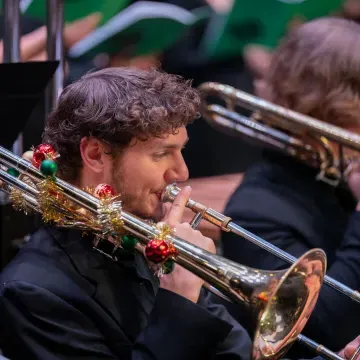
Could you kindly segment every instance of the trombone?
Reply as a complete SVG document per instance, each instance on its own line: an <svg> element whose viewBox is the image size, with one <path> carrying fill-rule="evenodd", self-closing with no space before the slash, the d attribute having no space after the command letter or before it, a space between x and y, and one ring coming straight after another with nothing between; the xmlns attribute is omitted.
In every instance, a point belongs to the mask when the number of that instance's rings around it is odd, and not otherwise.
<svg viewBox="0 0 360 360"><path fill-rule="evenodd" d="M277 105L229 86L212 82L202 84L199 88L202 94L201 112L205 120L212 126L223 131L253 139L279 149L319 169L317 179L336 187L343 178L346 171L354 159L350 157L346 157L343 152L344 147L360 152L360 136L335 126ZM208 97L215 97L224 101L227 107L207 103ZM243 116L237 111L240 106L253 112L250 117Z"/></svg>
<svg viewBox="0 0 360 360"><path fill-rule="evenodd" d="M248 231L247 230L231 221L232 219L190 198L185 206L193 211L195 215L190 224L193 228L197 228L202 220L206 220L224 231L233 233L242 237L283 260L291 264L297 263L298 259L263 239ZM357 302L360 303L360 292L352 289L338 281L326 275L325 274L323 282ZM162 202L173 202L181 189L174 184L171 184L166 187L162 194Z"/></svg>
<svg viewBox="0 0 360 360"><path fill-rule="evenodd" d="M204 118L214 127L237 134L242 134L283 150L289 154L319 168L317 179L337 187L353 160L344 156L342 147L347 147L360 153L360 136L353 133L274 104L227 85L211 82L202 84L199 88L203 98L201 111ZM232 222L230 218L190 198L186 206L196 214L191 223L195 229L203 219L221 228L221 230L239 235L258 246L287 262L291 264L296 262L297 258L289 254L236 224ZM324 283L328 285L359 303L360 299L360 292L352 289L325 274ZM175 184L167 186L162 195L162 202L172 202L180 190ZM236 106L241 106L256 113L250 117L246 117L236 112ZM215 104L209 104L206 99L211 96L220 98L225 102L227 107ZM330 140L338 144L337 148L331 144Z"/></svg>
<svg viewBox="0 0 360 360"><path fill-rule="evenodd" d="M50 221L56 226L80 229L94 233L97 237L92 247L116 261L116 249L125 247L125 236L132 235L136 237L134 248L146 257L151 267L158 272L163 264L155 264L147 251L147 246L157 239L171 250L166 259L176 262L201 278L213 289L235 302L247 305L257 316L258 323L253 342L253 360L278 359L283 356L296 340L306 344L325 357L335 360L344 360L333 352L305 337L301 333L316 304L326 269L326 254L320 249L311 249L286 270L276 271L265 271L247 267L208 252L174 235L164 223L155 224L143 220L124 210L118 196L112 196L104 198L94 196L94 191L83 191L56 177L54 172L50 174L40 166L40 171L28 161L19 157L0 146L0 170L1 190L9 194L15 208L26 212L33 211L40 213L44 221ZM112 251L104 251L100 245L104 242L112 247ZM51 164L52 170L57 168Z"/></svg>

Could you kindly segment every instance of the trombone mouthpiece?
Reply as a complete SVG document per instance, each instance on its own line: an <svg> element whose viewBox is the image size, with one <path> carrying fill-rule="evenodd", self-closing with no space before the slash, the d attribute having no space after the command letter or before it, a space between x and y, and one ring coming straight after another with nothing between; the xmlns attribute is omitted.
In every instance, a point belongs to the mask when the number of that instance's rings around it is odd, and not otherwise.
<svg viewBox="0 0 360 360"><path fill-rule="evenodd" d="M173 202L180 191L180 188L176 186L176 183L174 183L167 186L166 187L163 191L161 195L161 201L165 203L168 202Z"/></svg>
<svg viewBox="0 0 360 360"><path fill-rule="evenodd" d="M203 218L216 226L220 227L224 231L229 231L227 226L232 219L190 198L185 206L197 214L201 214ZM181 189L174 184L168 185L164 190L161 196L161 201L166 202L173 202Z"/></svg>

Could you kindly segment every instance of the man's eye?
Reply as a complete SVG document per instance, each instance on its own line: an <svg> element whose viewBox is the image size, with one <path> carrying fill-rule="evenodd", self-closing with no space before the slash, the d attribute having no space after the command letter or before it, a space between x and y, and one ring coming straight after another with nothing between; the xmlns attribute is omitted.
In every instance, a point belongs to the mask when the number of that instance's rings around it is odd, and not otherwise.
<svg viewBox="0 0 360 360"><path fill-rule="evenodd" d="M168 154L168 152L160 152L162 153L157 153L153 154L153 156L155 159L159 159L167 156Z"/></svg>

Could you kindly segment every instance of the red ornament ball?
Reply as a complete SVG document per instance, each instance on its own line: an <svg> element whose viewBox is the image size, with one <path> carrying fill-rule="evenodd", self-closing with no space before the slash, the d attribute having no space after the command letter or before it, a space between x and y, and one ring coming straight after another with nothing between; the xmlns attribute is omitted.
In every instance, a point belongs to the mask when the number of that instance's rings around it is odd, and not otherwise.
<svg viewBox="0 0 360 360"><path fill-rule="evenodd" d="M145 255L148 260L156 264L162 263L163 262L167 260L173 253L173 248L167 241L159 239L151 239L153 240L149 241L145 248Z"/></svg>
<svg viewBox="0 0 360 360"><path fill-rule="evenodd" d="M110 185L106 184L100 184L95 188L94 192L94 196L95 196L100 199L108 198L116 195L115 191Z"/></svg>
<svg viewBox="0 0 360 360"><path fill-rule="evenodd" d="M56 152L52 146L48 144L40 144L35 148L33 152L32 163L35 167L39 168L42 162L46 159L48 159L55 160L56 156Z"/></svg>

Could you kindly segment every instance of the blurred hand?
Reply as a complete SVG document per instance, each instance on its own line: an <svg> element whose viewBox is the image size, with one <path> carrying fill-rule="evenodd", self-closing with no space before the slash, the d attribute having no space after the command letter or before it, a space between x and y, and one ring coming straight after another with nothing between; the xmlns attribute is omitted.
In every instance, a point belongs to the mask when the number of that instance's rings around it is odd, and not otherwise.
<svg viewBox="0 0 360 360"><path fill-rule="evenodd" d="M234 0L206 0L206 2L215 12L220 13L220 14L229 12L233 6Z"/></svg>
<svg viewBox="0 0 360 360"><path fill-rule="evenodd" d="M261 98L271 101L271 94L269 88L265 79L270 67L272 59L272 52L264 46L258 45L248 45L244 50L243 56L246 65L253 74L254 78L253 82L254 90L255 95Z"/></svg>
<svg viewBox="0 0 360 360"><path fill-rule="evenodd" d="M205 237L197 230L192 229L189 223L181 223L186 203L190 197L191 189L190 187L184 187L177 196L164 219L168 224L176 229L176 235L187 241L212 253L216 252L215 243L209 238ZM195 303L197 302L200 294L200 291L204 283L204 281L179 265L177 263L172 273L165 275L160 278L160 287L178 294Z"/></svg>
<svg viewBox="0 0 360 360"><path fill-rule="evenodd" d="M265 46L252 44L245 47L243 56L246 64L251 71L252 71L256 78L263 79L268 71L271 63L272 58L272 54L271 50L265 47Z"/></svg>
<svg viewBox="0 0 360 360"><path fill-rule="evenodd" d="M21 60L22 62L33 61L43 61L47 60L46 46L47 34L47 30L44 25L28 34L22 36L20 40L20 46ZM101 14L95 13L64 26L63 39L65 49L68 49L88 34L95 29L101 18ZM0 44L0 62L3 62L3 42L1 39Z"/></svg>

